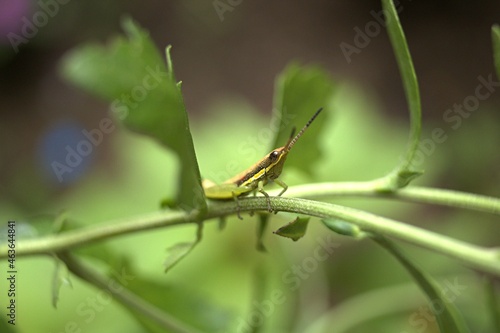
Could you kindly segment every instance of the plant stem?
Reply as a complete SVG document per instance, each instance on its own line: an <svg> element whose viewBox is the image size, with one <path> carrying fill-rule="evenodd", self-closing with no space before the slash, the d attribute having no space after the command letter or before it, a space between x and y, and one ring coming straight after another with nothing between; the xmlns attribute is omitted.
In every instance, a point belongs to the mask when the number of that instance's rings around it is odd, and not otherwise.
<svg viewBox="0 0 500 333"><path fill-rule="evenodd" d="M16 256L39 254L47 254L67 250L91 243L103 239L131 233L141 231L193 222L195 221L195 216L179 211L158 211L138 216L117 220L110 221L97 225L95 225L54 235L45 236L30 240L17 241L16 246ZM0 248L0 258L7 256L7 246L3 244Z"/></svg>
<svg viewBox="0 0 500 333"><path fill-rule="evenodd" d="M469 193L443 189L413 186L400 189L394 192L382 193L377 190L377 185L378 179L373 181L358 182L318 183L289 187L286 193L286 197L317 198L322 198L334 196L364 196L404 200L413 202L440 205L473 210L500 215L500 199L492 197ZM269 195L277 195L278 191L268 191Z"/></svg>
<svg viewBox="0 0 500 333"><path fill-rule="evenodd" d="M420 141L421 127L421 109L420 94L416 74L407 42L393 0L382 0L382 5L386 18L386 26L388 35L394 52L401 76L404 89L409 110L410 120L410 130L409 141L406 155L402 161L384 180L383 189L392 191L405 186L420 173L413 169L412 163Z"/></svg>
<svg viewBox="0 0 500 333"><path fill-rule="evenodd" d="M66 252L61 252L57 255L66 265L71 272L83 280L113 295L113 297L126 306L151 319L165 330L177 333L200 333L191 327L187 327L176 319L168 314L124 288L117 289L108 287L111 285L117 286L117 282L110 283L110 279L99 274L86 265L80 260Z"/></svg>
<svg viewBox="0 0 500 333"><path fill-rule="evenodd" d="M392 237L426 248L453 258L472 268L491 273L500 276L500 252L496 249L490 249L477 246L397 221L355 209L332 204L302 199L274 197L271 201L274 210L303 214L323 218L337 218L354 224L365 230ZM18 256L34 254L48 254L69 249L102 239L123 234L186 223L196 223L197 219L196 213L188 214L176 211L162 211L121 221L109 223L67 232L57 235L48 236L37 239L21 241L17 243L16 253ZM232 201L211 202L205 219L211 219L246 211L266 211L268 202L262 197L239 199L238 204ZM5 245L0 248L0 257L5 257L8 253Z"/></svg>

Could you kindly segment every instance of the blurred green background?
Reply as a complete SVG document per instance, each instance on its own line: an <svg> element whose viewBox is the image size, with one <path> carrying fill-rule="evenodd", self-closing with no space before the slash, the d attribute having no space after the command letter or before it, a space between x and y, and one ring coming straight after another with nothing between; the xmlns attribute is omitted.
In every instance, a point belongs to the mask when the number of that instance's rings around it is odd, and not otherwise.
<svg viewBox="0 0 500 333"><path fill-rule="evenodd" d="M108 105L61 80L57 68L66 51L88 40L102 43L121 32L120 19L127 13L149 31L160 50L171 43L176 77L180 79L202 176L213 178L234 159L242 170L268 152L270 143L256 135L270 124L274 79L291 60L324 66L338 86L334 106L320 141L325 156L315 169L314 181L359 181L373 179L391 170L404 150L408 131L407 110L401 83L389 41L383 28L347 60L341 49L342 42L354 45L357 33L375 20L372 11L380 12L380 2L311 1L298 4L241 1L219 16L212 1L153 1L145 3L130 1L41 2L0 0L0 29L2 40L0 56L0 217L34 224L66 209L77 222L89 225L157 210L161 199L173 192L177 165L173 156L151 140L116 127L62 184L47 165L53 157L64 156L64 147L80 140L81 131L97 128L100 120L108 114ZM356 296L367 302L355 303L343 320L356 322L377 310L387 313L348 332L438 332L435 323L417 312L426 303L404 270L382 250L368 242L358 242L332 234L313 218L306 236L296 243L270 233L295 217L281 213L274 217L264 239L268 254L255 251L257 216L231 220L221 233L214 222L206 226L203 242L167 275L162 266L168 246L193 239L194 227L182 227L140 233L105 241L109 248L127 257L140 289L145 293L155 284L175 290L158 288L156 292L178 305L178 316L188 321L205 313L224 328L219 331L236 332L242 320L249 320L258 269L265 271L266 291L281 291L285 300L271 311L264 328L269 332L304 332L324 314ZM434 128L442 128L447 136L421 164L427 173L415 183L497 196L500 177L498 92L494 91L454 130L443 114L475 93L481 77L497 79L493 65L490 32L491 24L500 22L499 2L445 1L401 1L401 20L411 50L421 89L424 124L422 139L430 138ZM51 282L55 261L46 257L19 258L18 332L64 332L68 322L76 322L81 332L138 332L145 331L120 304L105 301L91 320L77 310L99 295L99 291L72 278L73 288L63 286L57 310L51 307ZM334 202L367 210L486 246L499 245L498 218L491 215L376 199L336 198ZM488 319L483 310L485 296L481 277L452 261L421 249L403 246L428 271L445 284L457 279L466 287L455 299L474 332L487 332ZM48 22L15 51L6 37L10 33L22 34L23 17L31 18L42 9L40 3L58 4ZM329 258L312 266L311 259L326 238L337 244ZM235 147L247 142L255 145L255 155L234 156ZM300 177L286 167L281 179L294 186ZM28 226L18 231L20 237L31 237L37 232ZM370 298L369 292L380 290L383 297ZM304 275L293 275L296 267L306 270ZM407 297L397 298L399 287Z"/></svg>

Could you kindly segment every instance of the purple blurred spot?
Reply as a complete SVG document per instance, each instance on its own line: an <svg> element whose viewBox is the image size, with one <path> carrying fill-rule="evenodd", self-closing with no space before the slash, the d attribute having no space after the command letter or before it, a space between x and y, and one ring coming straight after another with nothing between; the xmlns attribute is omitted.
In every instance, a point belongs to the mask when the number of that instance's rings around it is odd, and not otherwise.
<svg viewBox="0 0 500 333"><path fill-rule="evenodd" d="M94 146L83 134L83 127L79 124L72 121L58 123L51 128L44 134L39 143L38 153L39 157L39 162L48 178L56 183L63 184L68 184L74 182L84 175L92 161Z"/></svg>
<svg viewBox="0 0 500 333"><path fill-rule="evenodd" d="M11 33L20 34L23 23L21 20L23 16L28 16L31 12L32 1L28 0L0 0L0 39L2 43L8 42L7 34Z"/></svg>

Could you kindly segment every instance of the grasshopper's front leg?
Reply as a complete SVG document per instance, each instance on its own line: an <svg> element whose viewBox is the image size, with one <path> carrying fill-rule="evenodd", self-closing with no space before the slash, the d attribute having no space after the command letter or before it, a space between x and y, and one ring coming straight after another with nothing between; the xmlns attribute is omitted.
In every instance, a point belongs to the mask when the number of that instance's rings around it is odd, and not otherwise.
<svg viewBox="0 0 500 333"><path fill-rule="evenodd" d="M274 182L283 188L281 192L277 195L280 196L288 189L288 185L279 179L274 179Z"/></svg>
<svg viewBox="0 0 500 333"><path fill-rule="evenodd" d="M234 192L232 192L232 196L235 202L236 202L237 208L237 215L240 220L244 220L243 219L240 214L240 210L241 210L239 203L238 194L237 194Z"/></svg>
<svg viewBox="0 0 500 333"><path fill-rule="evenodd" d="M259 181L258 184L258 191L263 194L266 198L267 203L269 212L273 212L273 210L271 204L269 195L265 192L263 188L265 183L263 182L265 181Z"/></svg>

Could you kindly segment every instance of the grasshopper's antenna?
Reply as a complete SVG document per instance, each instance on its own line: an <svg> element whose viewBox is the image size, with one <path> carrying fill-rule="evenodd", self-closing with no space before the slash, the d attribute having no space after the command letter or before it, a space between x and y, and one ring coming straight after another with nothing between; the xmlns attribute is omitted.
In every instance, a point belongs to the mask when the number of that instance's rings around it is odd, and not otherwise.
<svg viewBox="0 0 500 333"><path fill-rule="evenodd" d="M285 146L285 147L289 147L288 146L292 140L293 140L296 129L296 127L293 127L289 138Z"/></svg>
<svg viewBox="0 0 500 333"><path fill-rule="evenodd" d="M285 147L286 147L286 151L289 151L296 142L302 135L311 124L314 120L319 114L323 109L324 108L320 108L311 118L306 124L295 137L291 138L290 139ZM295 131L295 127L292 131L291 137L292 137Z"/></svg>

